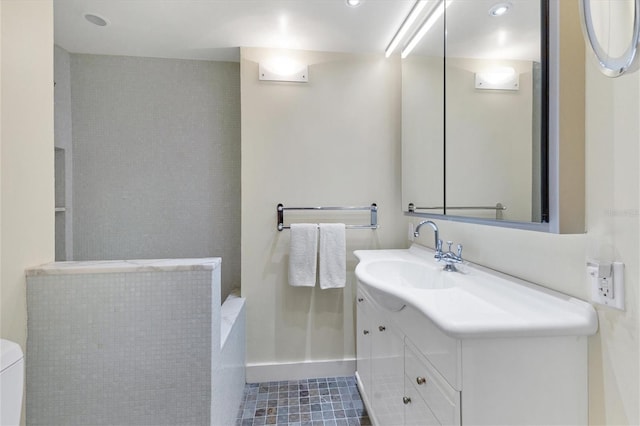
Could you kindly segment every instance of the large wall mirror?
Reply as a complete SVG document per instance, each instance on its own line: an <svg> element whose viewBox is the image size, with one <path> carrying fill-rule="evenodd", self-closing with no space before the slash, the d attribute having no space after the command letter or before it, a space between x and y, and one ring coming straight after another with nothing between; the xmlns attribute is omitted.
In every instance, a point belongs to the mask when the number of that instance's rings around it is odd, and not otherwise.
<svg viewBox="0 0 640 426"><path fill-rule="evenodd" d="M547 43L547 0L461 0L446 2L445 12L412 52L402 60L402 88L403 210L410 212L505 222L542 223L548 221L547 150L548 103Z"/></svg>

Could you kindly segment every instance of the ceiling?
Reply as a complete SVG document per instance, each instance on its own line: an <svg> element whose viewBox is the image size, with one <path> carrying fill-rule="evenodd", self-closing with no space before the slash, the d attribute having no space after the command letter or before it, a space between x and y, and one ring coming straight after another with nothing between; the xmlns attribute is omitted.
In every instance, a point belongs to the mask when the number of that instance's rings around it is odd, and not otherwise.
<svg viewBox="0 0 640 426"><path fill-rule="evenodd" d="M365 0L357 7L348 7L345 0L54 0L55 43L71 52L116 55L169 58L232 61L239 61L239 46L262 47L357 53L382 53L414 5L415 0ZM500 17L490 17L488 11L492 5L505 0L454 0L447 10L447 55L464 57L539 60L539 0L508 0L512 7L509 13ZM415 54L436 55L443 51L443 28L441 20L423 39ZM96 14L108 21L108 26L98 27L84 19L86 13ZM421 17L408 33L412 34L426 17ZM436 1L431 1L425 12L432 9Z"/></svg>
<svg viewBox="0 0 640 426"><path fill-rule="evenodd" d="M414 0L366 0L356 8L348 7L345 0L54 0L55 43L70 52L149 57L233 61L239 61L239 46L282 48L339 52L382 53L413 5ZM85 13L95 14L107 20L109 24L102 28L83 19Z"/></svg>

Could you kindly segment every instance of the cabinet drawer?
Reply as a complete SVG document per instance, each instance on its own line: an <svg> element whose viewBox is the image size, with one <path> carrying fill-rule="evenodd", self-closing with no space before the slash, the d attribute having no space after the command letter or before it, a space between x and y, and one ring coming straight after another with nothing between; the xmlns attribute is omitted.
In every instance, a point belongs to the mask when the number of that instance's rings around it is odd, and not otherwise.
<svg viewBox="0 0 640 426"><path fill-rule="evenodd" d="M453 388L461 391L460 360L460 342L446 335L434 324L420 313L410 306L407 306L400 311L393 314L395 320L404 333L412 342L418 350L416 352L424 355L436 369Z"/></svg>
<svg viewBox="0 0 640 426"><path fill-rule="evenodd" d="M419 393L438 420L443 425L460 425L460 393L450 386L431 364L428 360L421 355L416 347L409 339L405 338L405 374L409 379L417 392Z"/></svg>
<svg viewBox="0 0 640 426"><path fill-rule="evenodd" d="M415 381L415 379L405 375L405 398L410 398L405 404L405 426L441 426L441 424L436 417L435 417L426 403L411 383L411 381Z"/></svg>

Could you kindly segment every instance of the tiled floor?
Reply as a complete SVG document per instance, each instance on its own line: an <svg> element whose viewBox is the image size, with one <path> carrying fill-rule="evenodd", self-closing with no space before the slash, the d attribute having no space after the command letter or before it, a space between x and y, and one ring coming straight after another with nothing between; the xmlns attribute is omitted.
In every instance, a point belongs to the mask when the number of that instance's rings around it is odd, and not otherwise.
<svg viewBox="0 0 640 426"><path fill-rule="evenodd" d="M237 426L264 425L329 426L355 426L371 424L357 388L355 377L335 377L331 378L307 379L296 381L272 382L245 385L245 396L238 413Z"/></svg>

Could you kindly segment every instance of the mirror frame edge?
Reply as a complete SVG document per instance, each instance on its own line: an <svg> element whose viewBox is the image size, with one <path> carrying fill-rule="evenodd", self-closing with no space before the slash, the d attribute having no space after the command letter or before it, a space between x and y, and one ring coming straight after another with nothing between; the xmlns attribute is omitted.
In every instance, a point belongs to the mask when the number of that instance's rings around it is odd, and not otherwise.
<svg viewBox="0 0 640 426"><path fill-rule="evenodd" d="M557 95L549 98L549 196L550 232L558 234L582 234L586 232L586 155L585 106L586 46L582 31L579 9L579 0L572 1L549 1L549 92ZM561 58L571 58L562 62Z"/></svg>

